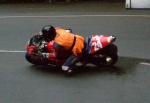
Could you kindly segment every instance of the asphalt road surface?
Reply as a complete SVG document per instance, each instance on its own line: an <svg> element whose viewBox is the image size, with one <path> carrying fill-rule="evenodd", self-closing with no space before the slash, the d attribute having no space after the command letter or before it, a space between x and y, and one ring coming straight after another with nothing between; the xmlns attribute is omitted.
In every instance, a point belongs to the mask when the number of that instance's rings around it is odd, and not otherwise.
<svg viewBox="0 0 150 103"><path fill-rule="evenodd" d="M77 10L75 8L65 9L65 4L56 4L50 7L42 5L17 5L0 5L0 16L0 103L150 103L150 80L149 82L150 74L150 14L150 10L126 10L121 7L112 6L103 8L104 7L94 7L98 4L86 4L91 7L89 13L85 4L75 4L78 8ZM62 72L54 68L42 67L33 66L26 61L24 57L24 53L26 41L30 38L33 33L40 31L41 27L47 24L51 24L55 26L70 27L72 28L74 33L77 33L86 36L91 34L116 35L117 39L115 43L118 47L119 53L119 60L114 68L98 68L89 66L85 69L80 71L74 75L70 77L65 76ZM72 4L66 7L70 7L75 5ZM51 12L54 8L53 7L57 8L56 10ZM86 9L82 9L83 5L84 5ZM94 10L92 13L92 8Z"/></svg>

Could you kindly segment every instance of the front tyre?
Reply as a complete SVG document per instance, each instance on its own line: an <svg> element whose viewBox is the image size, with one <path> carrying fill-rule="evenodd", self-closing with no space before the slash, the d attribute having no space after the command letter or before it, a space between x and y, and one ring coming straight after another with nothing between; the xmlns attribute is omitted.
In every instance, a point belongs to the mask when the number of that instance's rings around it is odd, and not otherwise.
<svg viewBox="0 0 150 103"><path fill-rule="evenodd" d="M29 63L34 64L36 64L35 60L34 62L33 60L29 54L27 53L25 54L25 58Z"/></svg>
<svg viewBox="0 0 150 103"><path fill-rule="evenodd" d="M49 60L48 62L48 60L43 58L44 57L33 55L29 55L27 52L25 55L26 60L30 63L36 65L48 65Z"/></svg>

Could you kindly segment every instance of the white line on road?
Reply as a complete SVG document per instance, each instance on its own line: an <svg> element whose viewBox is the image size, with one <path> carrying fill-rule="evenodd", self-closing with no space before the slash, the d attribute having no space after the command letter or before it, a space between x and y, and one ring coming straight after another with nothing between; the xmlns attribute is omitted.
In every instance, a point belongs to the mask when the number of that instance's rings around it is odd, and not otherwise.
<svg viewBox="0 0 150 103"><path fill-rule="evenodd" d="M145 62L141 62L140 64L150 66L150 63Z"/></svg>
<svg viewBox="0 0 150 103"><path fill-rule="evenodd" d="M59 17L64 18L77 17L150 17L150 15L57 15L53 16L0 16L0 19L13 18L61 18Z"/></svg>
<svg viewBox="0 0 150 103"><path fill-rule="evenodd" d="M0 50L0 53L25 53L27 51L15 50Z"/></svg>
<svg viewBox="0 0 150 103"><path fill-rule="evenodd" d="M27 51L19 50L0 50L0 53L25 53ZM140 62L139 64L143 65L150 66L150 63L144 62Z"/></svg>

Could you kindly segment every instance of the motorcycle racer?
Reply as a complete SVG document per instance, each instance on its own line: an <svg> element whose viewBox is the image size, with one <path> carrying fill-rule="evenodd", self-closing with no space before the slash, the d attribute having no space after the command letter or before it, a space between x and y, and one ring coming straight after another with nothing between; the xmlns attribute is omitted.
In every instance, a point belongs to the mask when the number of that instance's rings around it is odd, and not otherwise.
<svg viewBox="0 0 150 103"><path fill-rule="evenodd" d="M62 68L62 70L68 73L71 73L73 70L72 65L78 61L82 54L82 52L84 48L84 37L77 35L74 34L65 30L65 29L57 27L56 28L50 25L47 25L43 27L41 32L42 32L41 36L43 37L46 42L48 42L47 46L49 46L52 40L53 42L53 47L55 52L52 54L51 55L50 51L47 53L42 53L43 57L49 59L53 58L51 57L53 56L56 60L60 60L65 57L67 57L67 60L63 63Z"/></svg>
<svg viewBox="0 0 150 103"><path fill-rule="evenodd" d="M93 34L86 37L85 38L81 36L73 34L70 29L66 29L50 26L52 25L45 25L40 32L31 37L27 43L27 45L25 57L28 62L32 64L38 65L53 66L60 68L68 74L72 74L72 71L74 71L76 67L75 64L80 61L81 65L82 66L86 66L86 64L91 63L97 66L112 66L117 62L118 58L118 51L117 46L113 44L116 38L115 36L110 36Z"/></svg>

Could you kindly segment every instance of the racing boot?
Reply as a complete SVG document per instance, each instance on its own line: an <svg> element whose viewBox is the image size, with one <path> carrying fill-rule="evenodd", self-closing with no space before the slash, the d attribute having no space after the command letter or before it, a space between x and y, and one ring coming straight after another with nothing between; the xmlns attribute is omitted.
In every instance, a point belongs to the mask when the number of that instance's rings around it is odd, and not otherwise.
<svg viewBox="0 0 150 103"><path fill-rule="evenodd" d="M62 70L64 71L66 75L70 75L73 74L73 69L67 66L62 66Z"/></svg>

